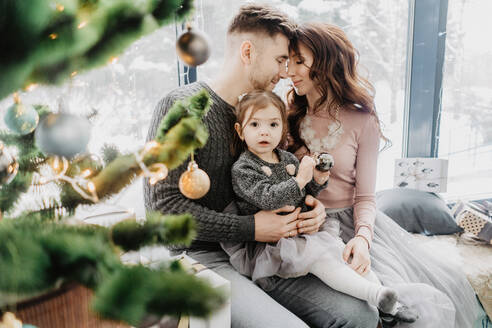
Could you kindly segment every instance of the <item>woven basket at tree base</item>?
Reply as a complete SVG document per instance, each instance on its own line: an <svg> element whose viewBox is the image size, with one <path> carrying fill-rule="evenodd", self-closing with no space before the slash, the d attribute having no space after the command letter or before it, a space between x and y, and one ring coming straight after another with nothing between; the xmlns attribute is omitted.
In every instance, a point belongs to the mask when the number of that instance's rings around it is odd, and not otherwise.
<svg viewBox="0 0 492 328"><path fill-rule="evenodd" d="M93 293L90 289L78 284L71 284L36 298L31 299L17 304L14 313L23 323L35 325L40 328L123 328L131 327L125 324L101 319L90 310L90 301Z"/></svg>

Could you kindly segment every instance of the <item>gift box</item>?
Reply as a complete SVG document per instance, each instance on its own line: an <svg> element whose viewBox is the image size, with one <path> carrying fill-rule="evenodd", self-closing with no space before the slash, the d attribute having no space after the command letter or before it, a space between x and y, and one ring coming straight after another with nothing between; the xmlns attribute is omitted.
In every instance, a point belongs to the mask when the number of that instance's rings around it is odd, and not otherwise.
<svg viewBox="0 0 492 328"><path fill-rule="evenodd" d="M479 203L472 203L470 202L466 203L459 201L452 209L452 213L458 225L468 232L473 234L479 238L492 244L492 209Z"/></svg>
<svg viewBox="0 0 492 328"><path fill-rule="evenodd" d="M448 160L435 158L404 158L400 159L395 159L394 187L415 189L428 192L446 192L447 188L448 164Z"/></svg>

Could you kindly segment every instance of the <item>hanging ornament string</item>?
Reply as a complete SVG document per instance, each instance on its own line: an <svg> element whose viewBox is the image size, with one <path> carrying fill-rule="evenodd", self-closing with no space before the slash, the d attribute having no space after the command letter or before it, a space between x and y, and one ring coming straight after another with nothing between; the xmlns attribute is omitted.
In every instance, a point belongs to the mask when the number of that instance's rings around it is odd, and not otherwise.
<svg viewBox="0 0 492 328"><path fill-rule="evenodd" d="M56 155L53 160L52 170L53 174L51 177L49 177L42 175L39 180L39 184L46 184L50 182L57 181L64 181L70 184L76 192L82 196L85 199L92 201L94 203L98 203L99 199L97 195L96 188L93 182L85 178L88 174L87 170L82 173L82 175L74 177L73 178L65 175L69 167L69 162L65 157L61 157L61 169L60 166L60 158Z"/></svg>
<svg viewBox="0 0 492 328"><path fill-rule="evenodd" d="M144 156L154 147L158 146L158 143L155 141L151 141L145 145L143 149L140 153L138 151L134 154L137 162L142 171L142 175L147 178L149 178L149 183L154 186L158 182L166 178L168 174L168 169L166 165L162 163L154 163L148 168L143 161Z"/></svg>

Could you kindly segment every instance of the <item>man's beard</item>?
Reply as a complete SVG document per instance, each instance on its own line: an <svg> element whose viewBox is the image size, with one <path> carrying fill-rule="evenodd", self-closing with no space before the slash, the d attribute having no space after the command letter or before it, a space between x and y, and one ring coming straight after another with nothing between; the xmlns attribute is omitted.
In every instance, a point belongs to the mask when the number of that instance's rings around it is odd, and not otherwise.
<svg viewBox="0 0 492 328"><path fill-rule="evenodd" d="M273 89L270 84L273 79L271 77L270 79L264 76L260 76L255 74L251 74L249 77L250 83L252 86L254 90L269 90Z"/></svg>

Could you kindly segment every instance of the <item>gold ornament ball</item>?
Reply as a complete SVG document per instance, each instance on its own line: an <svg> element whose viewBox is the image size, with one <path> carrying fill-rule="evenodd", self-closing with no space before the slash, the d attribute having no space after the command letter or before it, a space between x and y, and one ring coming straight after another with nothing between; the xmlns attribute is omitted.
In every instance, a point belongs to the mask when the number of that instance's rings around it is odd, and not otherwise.
<svg viewBox="0 0 492 328"><path fill-rule="evenodd" d="M183 173L180 178L179 183L179 188L181 193L185 196L190 199L198 199L206 195L210 188L210 179L206 172L198 168L198 165L194 162L190 162L188 166L188 170Z"/></svg>
<svg viewBox="0 0 492 328"><path fill-rule="evenodd" d="M177 53L181 60L189 66L193 66L194 67L203 64L208 58L210 54L210 51L208 39L206 35L200 32L195 31L188 27L188 31L181 34L177 41L176 45L176 49Z"/></svg>

